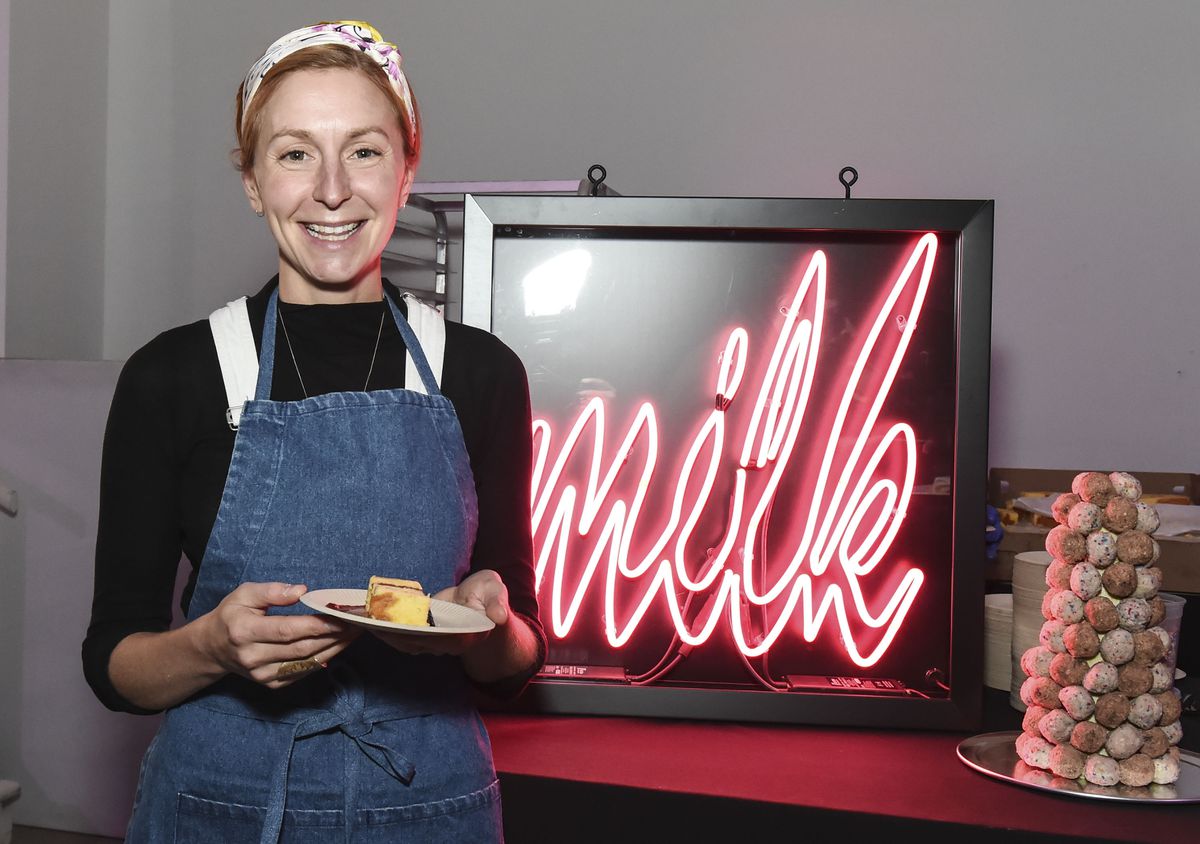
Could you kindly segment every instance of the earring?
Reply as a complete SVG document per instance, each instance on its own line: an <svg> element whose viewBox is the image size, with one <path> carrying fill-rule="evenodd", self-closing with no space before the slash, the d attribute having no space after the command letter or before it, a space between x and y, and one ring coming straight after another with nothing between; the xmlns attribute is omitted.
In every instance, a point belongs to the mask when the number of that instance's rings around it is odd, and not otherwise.
<svg viewBox="0 0 1200 844"><path fill-rule="evenodd" d="M257 217L263 217L264 215L264 211L260 209L254 211Z"/></svg>

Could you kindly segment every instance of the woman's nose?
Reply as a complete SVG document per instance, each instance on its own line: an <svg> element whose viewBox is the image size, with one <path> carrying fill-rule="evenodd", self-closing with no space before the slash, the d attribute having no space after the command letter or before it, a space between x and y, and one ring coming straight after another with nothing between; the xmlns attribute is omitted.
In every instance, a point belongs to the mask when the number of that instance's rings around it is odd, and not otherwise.
<svg viewBox="0 0 1200 844"><path fill-rule="evenodd" d="M321 164L313 195L314 199L330 208L336 208L350 198L351 194L349 175L343 163L339 159L327 160Z"/></svg>

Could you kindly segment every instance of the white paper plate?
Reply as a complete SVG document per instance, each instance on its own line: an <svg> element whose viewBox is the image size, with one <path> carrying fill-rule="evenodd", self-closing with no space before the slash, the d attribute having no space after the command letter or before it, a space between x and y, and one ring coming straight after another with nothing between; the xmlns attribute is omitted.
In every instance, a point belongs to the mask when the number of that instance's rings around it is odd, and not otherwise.
<svg viewBox="0 0 1200 844"><path fill-rule="evenodd" d="M485 632L494 628L495 624L482 613L466 606L431 598L430 610L434 621L433 627L401 624L379 620L331 608L329 604L348 605L365 605L367 589L323 589L305 593L300 599L302 603L320 613L341 619L360 626L423 635L454 635Z"/></svg>

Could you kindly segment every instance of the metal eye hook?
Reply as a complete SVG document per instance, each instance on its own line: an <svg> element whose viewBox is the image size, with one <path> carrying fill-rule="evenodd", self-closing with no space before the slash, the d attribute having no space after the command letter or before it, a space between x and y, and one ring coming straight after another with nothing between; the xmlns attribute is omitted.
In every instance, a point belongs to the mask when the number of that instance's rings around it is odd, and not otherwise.
<svg viewBox="0 0 1200 844"><path fill-rule="evenodd" d="M851 188L857 181L859 177L858 171L853 166L845 166L839 173L838 177L839 181L845 188L845 199L851 199ZM851 176L847 180L847 173Z"/></svg>
<svg viewBox="0 0 1200 844"><path fill-rule="evenodd" d="M594 197L599 196L607 174L606 168L599 164L594 164L588 169L587 176L590 186L590 196Z"/></svg>

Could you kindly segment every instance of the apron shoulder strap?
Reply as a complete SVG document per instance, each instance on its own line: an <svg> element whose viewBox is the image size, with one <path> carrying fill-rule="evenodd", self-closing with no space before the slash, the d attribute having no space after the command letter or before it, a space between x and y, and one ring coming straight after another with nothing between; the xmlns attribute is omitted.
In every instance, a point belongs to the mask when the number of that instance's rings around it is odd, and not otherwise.
<svg viewBox="0 0 1200 844"><path fill-rule="evenodd" d="M424 352L436 383L440 386L442 381L446 331L443 315L441 310L422 301L409 293L404 293L402 297L407 304L408 312L407 320ZM420 393L426 393L421 377L410 354L406 352L405 361L405 384L407 389Z"/></svg>
<svg viewBox="0 0 1200 844"><path fill-rule="evenodd" d="M226 418L231 428L237 430L239 423L243 404L254 397L259 368L258 358L246 304L246 297L240 297L209 315L210 328L212 332L224 382L228 404Z"/></svg>

